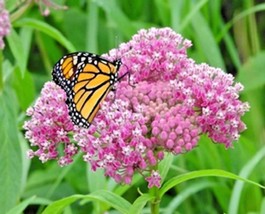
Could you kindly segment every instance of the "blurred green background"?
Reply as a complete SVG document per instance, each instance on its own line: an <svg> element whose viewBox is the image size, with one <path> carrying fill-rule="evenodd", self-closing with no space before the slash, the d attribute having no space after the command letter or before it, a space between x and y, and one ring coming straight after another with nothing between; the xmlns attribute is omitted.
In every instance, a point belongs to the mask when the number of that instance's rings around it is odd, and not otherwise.
<svg viewBox="0 0 265 214"><path fill-rule="evenodd" d="M92 172L79 155L74 163L66 167L60 168L55 161L43 164L38 159L28 160L26 154L29 144L24 138L22 125L26 119L25 112L28 107L33 104L45 82L51 80L51 69L61 56L71 51L85 51L102 54L129 40L139 29L153 27L169 27L192 41L193 45L187 54L198 63L205 62L212 66L222 68L225 72L232 73L245 87L240 99L250 102L251 109L243 118L248 128L234 145L233 149L226 150L223 145L214 144L206 137L202 137L197 148L186 154L175 156L167 178L189 171L204 169L223 169L250 179L264 185L265 175L264 101L265 65L265 3L261 0L199 0L85 0L53 1L58 4L67 6L68 10L57 10L50 8L50 16L42 16L45 6L45 1L28 1L6 0L5 4L10 13L12 30L6 40L6 46L1 55L1 60L0 133L0 205L0 213L4 213L19 204L25 210L24 213L40 213L43 207L52 201L75 194L87 194L99 189L111 190L132 202L139 196L137 187L143 192L147 191L145 181L137 176L131 186L121 186L103 176L103 172ZM161 203L161 213L194 213L198 214L237 213L265 213L265 203L264 190L252 185L222 178L200 178L179 185L165 195ZM65 213L102 213L108 209L110 214L118 212L103 204L95 202L82 204L76 203L66 209ZM142 213L149 213L148 207Z"/></svg>

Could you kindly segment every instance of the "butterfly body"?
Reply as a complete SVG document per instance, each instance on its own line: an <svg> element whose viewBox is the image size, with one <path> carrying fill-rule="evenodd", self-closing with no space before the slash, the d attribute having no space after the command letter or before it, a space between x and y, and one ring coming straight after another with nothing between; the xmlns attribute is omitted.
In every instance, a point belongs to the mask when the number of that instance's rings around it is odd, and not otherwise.
<svg viewBox="0 0 265 214"><path fill-rule="evenodd" d="M54 66L52 74L54 82L62 88L66 92L67 98L66 102L68 106L70 116L74 124L83 127L88 128L99 109L101 103L105 98L110 90L114 89L116 82L118 82L118 71L121 65L121 60L116 60L111 62L95 54L84 52L76 52L63 56Z"/></svg>

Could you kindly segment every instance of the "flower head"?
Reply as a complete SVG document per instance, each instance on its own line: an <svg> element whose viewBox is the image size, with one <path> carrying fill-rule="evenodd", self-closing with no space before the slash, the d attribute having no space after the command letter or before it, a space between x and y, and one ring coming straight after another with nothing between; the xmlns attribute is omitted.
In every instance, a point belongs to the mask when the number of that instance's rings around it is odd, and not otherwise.
<svg viewBox="0 0 265 214"><path fill-rule="evenodd" d="M121 83L117 92L117 97L128 100L134 112L139 106L145 116L149 118L149 123L155 125L151 130L153 134L163 130L157 128L157 124L164 128L162 134L166 140L170 134L174 136L168 126L160 123L164 121L168 122L169 118L165 119L165 113L171 116L171 121L178 121L179 117L173 119L174 114L171 114L172 109L181 104L180 115L187 120L191 120L193 133L197 133L191 145L195 146L201 133L205 133L216 142L223 143L227 147L232 146L232 142L238 140L240 133L247 128L240 118L250 109L248 103L242 103L239 99L239 92L243 90L243 86L238 83L234 84L233 75L224 73L221 69L214 68L206 64L197 64L187 56L186 49L192 45L189 40L183 39L181 35L177 34L169 28L156 29L155 27L148 30L140 30L127 44L123 44L115 51L111 50L108 57L112 59L115 56L121 57L124 65L121 72L128 72L128 67L132 78L135 82L135 88L127 87L126 80ZM164 118L164 120L157 122L157 118ZM172 145L171 140L167 145ZM169 134L165 131L170 130Z"/></svg>
<svg viewBox="0 0 265 214"><path fill-rule="evenodd" d="M30 150L27 156L31 157L38 156L41 161L45 162L51 159L58 159L60 156L58 148L61 143L63 147L63 153L62 160L59 161L60 165L64 165L71 162L71 157L76 154L77 150L70 141L68 134L70 132L74 129L73 125L68 114L68 110L66 104L65 105L66 97L65 92L58 86L52 82L47 82L44 86L41 92L41 96L37 100L34 107L30 107L27 111L27 115L31 116L31 120L25 122L24 127L26 131L25 136L30 142L32 147L38 147L37 151Z"/></svg>
<svg viewBox="0 0 265 214"><path fill-rule="evenodd" d="M136 82L145 81L151 82L160 81L168 81L175 78L180 71L184 68L189 61L187 58L186 50L191 46L191 42L175 32L169 28L163 28L159 29L155 28L152 28L148 30L141 30L135 35L132 38L128 43L124 43L120 45L118 49L110 50L108 58L113 60L120 57L124 65L124 70L119 71L121 74L128 71L127 67Z"/></svg>
<svg viewBox="0 0 265 214"><path fill-rule="evenodd" d="M78 129L74 135L75 142L76 140L79 146L84 153L84 160L91 163L93 171L99 168L105 169L105 174L114 178L118 182L130 183L135 169L139 169L140 170L148 165L149 160L145 153L150 150L147 146L149 139L144 136L143 133L147 128L145 125L145 120L142 115L138 113L134 113L127 109L127 103L117 98L112 104L109 102L104 102L95 119L94 120L94 124L88 129ZM97 133L98 137L94 137Z"/></svg>
<svg viewBox="0 0 265 214"><path fill-rule="evenodd" d="M58 159L60 165L69 164L79 148L85 161L90 163L93 171L99 168L105 169L105 175L113 178L118 182L131 183L133 175L137 172L144 176L149 188L154 186L161 187L161 177L156 165L164 158L165 153L181 154L191 150L197 146L201 134L205 133L213 140L228 147L232 146L233 141L237 140L246 125L241 121L241 117L249 108L248 103L242 103L239 99L239 93L244 87L240 84L234 84L232 76L218 69L205 64L197 64L187 56L186 49L191 46L191 42L168 28L157 29L153 28L147 30L141 30L127 43L122 43L118 49L111 50L109 54L103 57L112 60L121 57L124 66L120 67L119 76L130 72L130 79L123 78L119 83L115 96L110 92L104 102L100 103L101 107L89 129L74 127L70 120L65 102L65 92L53 83L46 83L41 96L33 108L28 109L32 119L25 123L26 135L32 145L40 148L36 151L29 150L29 157L38 156L43 161L54 158ZM64 146L64 156L60 156L57 149L60 143ZM73 134L74 143L70 143L69 132ZM61 98L54 96L53 93L58 94ZM134 85L129 87L128 81Z"/></svg>

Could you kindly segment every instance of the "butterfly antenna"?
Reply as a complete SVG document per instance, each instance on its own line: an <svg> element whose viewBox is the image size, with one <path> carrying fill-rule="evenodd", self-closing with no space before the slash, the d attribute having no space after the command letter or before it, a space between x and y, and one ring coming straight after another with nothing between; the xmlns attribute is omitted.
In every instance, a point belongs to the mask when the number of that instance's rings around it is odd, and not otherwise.
<svg viewBox="0 0 265 214"><path fill-rule="evenodd" d="M131 73L127 65L123 64L127 69L127 72L123 74L123 75L118 78L118 82L119 81L125 77L127 74L128 76L128 82L131 87L135 87L136 86L132 84L131 81Z"/></svg>

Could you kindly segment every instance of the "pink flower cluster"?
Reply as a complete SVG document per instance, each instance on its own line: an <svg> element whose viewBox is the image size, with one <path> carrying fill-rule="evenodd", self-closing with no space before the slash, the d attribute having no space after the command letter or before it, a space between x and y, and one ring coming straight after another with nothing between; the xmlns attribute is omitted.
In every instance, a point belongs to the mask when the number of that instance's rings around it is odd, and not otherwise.
<svg viewBox="0 0 265 214"><path fill-rule="evenodd" d="M177 122L178 127L181 123L179 117L174 118L173 109L177 108L177 104L181 105L179 113L185 120L190 120L191 137L192 141L187 148L193 148L198 140L198 136L202 133L205 133L216 142L225 144L226 148L232 146L232 142L238 140L240 132L246 129L245 124L240 119L249 108L248 103L242 103L239 99L239 92L243 90L243 86L239 83L234 84L234 79L232 75L224 73L221 69L215 68L205 64L197 64L191 59L187 57L186 50L192 45L189 40L183 39L181 35L177 34L169 28L156 29L155 27L148 30L140 30L138 34L133 36L132 40L125 44L122 44L118 49L110 51L108 58L120 57L126 66L121 67L121 73L127 72L129 67L132 78L136 83L134 88L127 86L125 78L119 85L119 90L117 90L117 97L128 100L133 111L137 111L137 106L141 105L142 110L149 118L150 125L157 124L164 128L164 134L159 136L172 136L172 129L168 129L169 123L169 118L164 118L167 115L171 115L171 119ZM155 134L157 129L152 127L152 134ZM157 123L157 118L163 118ZM176 128L175 134L179 133Z"/></svg>
<svg viewBox="0 0 265 214"><path fill-rule="evenodd" d="M32 147L38 146L38 150L35 151L31 150L28 151L28 156L31 157L38 156L43 163L51 159L56 159L60 156L59 162L60 165L68 164L72 162L72 158L77 152L77 147L72 144L68 135L70 131L73 131L74 127L71 121L68 113L68 109L65 103L66 99L66 95L62 89L53 82L47 82L44 86L41 92L41 96L36 100L34 107L28 108L27 113L28 116L31 116L31 120L25 122L23 127L27 130L25 134L26 139L30 141ZM63 148L63 153L66 155L59 155L59 148L60 144Z"/></svg>
<svg viewBox="0 0 265 214"><path fill-rule="evenodd" d="M127 81L124 81L119 84L119 89L116 94L116 96L123 100L126 100L130 105L128 106L132 112L138 112L143 115L149 128L149 132L151 133L150 139L152 142L153 149L161 148L163 150L177 154L190 150L197 145L197 144L201 130L196 121L196 112L191 108L194 106L186 106L182 105L182 101L174 96L176 89L175 85L165 81L148 82L144 81L135 84L135 87L127 87Z"/></svg>
<svg viewBox="0 0 265 214"><path fill-rule="evenodd" d="M105 173L106 175L114 178L117 182L130 183L135 170L144 171L148 167L157 165L154 162L158 157L153 154L152 142L146 136L148 129L146 126L143 115L128 110L128 103L116 98L110 106L110 102L104 102L101 107L101 109L95 119L95 125L93 125L88 129L80 129L75 133L74 138L78 145L85 154L84 156L84 160L90 163L93 170L100 168L105 169ZM97 137L93 134L97 133Z"/></svg>
<svg viewBox="0 0 265 214"><path fill-rule="evenodd" d="M8 11L5 8L4 1L2 0L0 0L0 49L4 49L5 45L3 39L4 37L10 33L10 29L11 25L10 22L9 15Z"/></svg>
<svg viewBox="0 0 265 214"><path fill-rule="evenodd" d="M243 85L239 83L234 84L234 79L232 75L224 73L221 69L213 68L206 64L195 65L195 64L186 68L186 75L184 71L174 80L171 83L175 85L178 90L176 91L175 96L178 99L183 99L185 106L192 105L194 109L197 113L196 120L203 133L206 133L213 141L224 144L227 148L232 146L232 142L238 140L240 135L239 134L246 129L245 124L241 121L241 117L250 109L248 103L242 103L239 99L239 92L243 90Z"/></svg>
<svg viewBox="0 0 265 214"><path fill-rule="evenodd" d="M161 178L157 166L167 152L179 154L189 151L196 146L201 134L207 134L213 141L224 144L227 148L232 146L232 142L238 139L241 132L246 128L240 117L249 109L248 103L242 103L239 99L239 92L244 88L240 83L234 84L232 76L205 64L197 64L191 59L187 57L186 50L192 43L168 28L157 29L152 28L148 30L141 30L127 43L121 44L119 48L111 51L105 57L110 60L121 58L123 63L118 75L130 72L130 79L124 78L119 82L115 96L111 92L105 101L101 103L101 107L91 126L87 129L75 127L71 123L65 101L65 92L53 83L47 83L34 107L29 110L32 119L25 123L26 135L32 145L39 147L37 151L30 150L29 157L38 156L42 161L57 158L60 165L69 164L79 148L84 153L83 159L91 164L93 170L104 168L106 176L112 177L118 182L131 183L133 175L137 172L144 176L149 188L154 186L161 187ZM62 145L65 149L62 156L58 151L58 145ZM70 142L69 135L73 135L74 142Z"/></svg>

